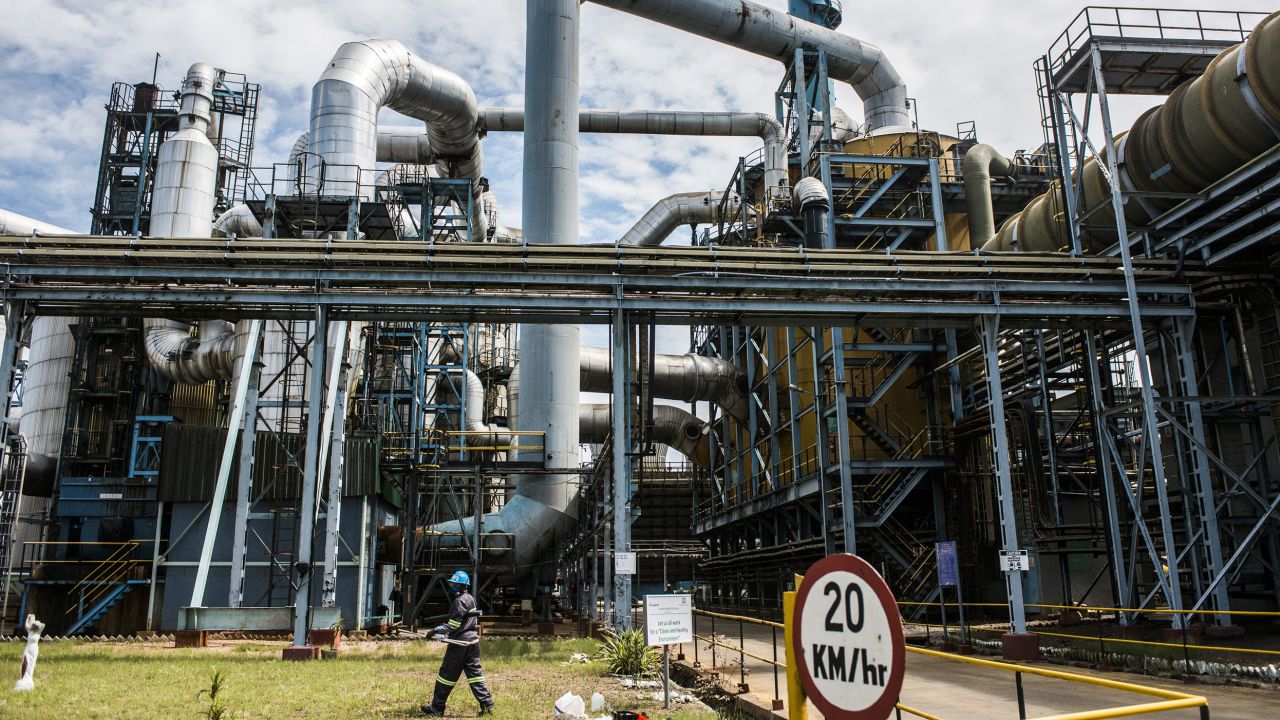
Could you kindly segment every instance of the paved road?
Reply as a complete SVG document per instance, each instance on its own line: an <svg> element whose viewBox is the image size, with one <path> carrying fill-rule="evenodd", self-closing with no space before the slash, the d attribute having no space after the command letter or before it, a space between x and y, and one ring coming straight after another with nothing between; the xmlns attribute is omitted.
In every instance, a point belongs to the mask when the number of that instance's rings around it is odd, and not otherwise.
<svg viewBox="0 0 1280 720"><path fill-rule="evenodd" d="M908 653L907 670L900 702L948 720L1018 718L1014 675L978 666ZM1046 664L1049 668L1202 695L1209 699L1212 720L1253 720L1280 716L1280 690L1184 684L1179 682L1125 673L1105 673ZM1156 700L1147 696L1053 679L1023 675L1028 718L1140 703ZM767 703L773 696L773 669L768 663L747 657L745 661L749 689ZM743 629L746 652L771 659L773 650L770 628L748 624ZM739 675L738 652L719 648L716 653L717 665L728 683L737 683ZM717 619L715 632L737 648L738 624ZM1160 720L1200 720L1198 708L1152 715ZM712 631L708 618L697 617L696 634L706 637ZM699 643L698 659L705 668L712 664L704 643ZM783 662L782 630L777 631L779 662ZM785 700L785 673L779 672L780 692ZM693 648L685 647L687 659L694 660ZM810 705L810 718L822 717Z"/></svg>

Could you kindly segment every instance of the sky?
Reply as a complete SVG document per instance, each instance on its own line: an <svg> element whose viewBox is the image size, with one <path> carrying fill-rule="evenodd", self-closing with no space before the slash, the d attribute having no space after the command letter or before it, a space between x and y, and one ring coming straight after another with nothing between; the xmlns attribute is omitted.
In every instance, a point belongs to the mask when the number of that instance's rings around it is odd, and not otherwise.
<svg viewBox="0 0 1280 720"><path fill-rule="evenodd" d="M227 0L6 0L0 28L0 181L0 207L87 232L110 83L149 81L157 51L159 84L176 89L189 64L202 61L244 75L263 86L254 166L266 167L284 160L298 134L307 128L310 89L338 46L349 40L395 37L430 61L457 73L471 84L482 106L523 106L524 3L519 0L367 0L363 2ZM1032 62L1046 52L1084 5L1079 0L844 0L845 22L840 31L880 46L905 80L923 128L951 134L959 122L975 121L979 138L1005 152L1038 147L1042 139ZM582 12L581 73L583 107L641 109L772 111L783 66L658 24L588 4ZM756 138L687 138L584 135L581 153L581 241L614 242L653 202L674 193L725 188L738 157L757 150ZM501 224L520 226L522 142L518 135L494 134L485 140L486 173L502 207ZM1123 128L1151 100L1119 101L1113 114ZM687 330L673 327L663 334L662 348L675 353L687 350ZM857 119L861 105L848 87L839 86L835 101ZM1274 7L1261 0L1229 0L1231 10L1272 11ZM1160 7L1189 8L1213 6L1221 0L1161 0ZM602 329L586 330L588 343L605 345ZM387 110L382 120L403 126L406 121ZM787 0L759 0L770 7L785 9Z"/></svg>

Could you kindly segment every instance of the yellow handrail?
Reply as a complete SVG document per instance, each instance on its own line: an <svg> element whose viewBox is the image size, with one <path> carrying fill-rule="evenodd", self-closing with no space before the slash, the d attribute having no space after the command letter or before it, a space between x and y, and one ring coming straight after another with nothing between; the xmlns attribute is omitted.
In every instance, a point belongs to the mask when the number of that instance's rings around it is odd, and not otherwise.
<svg viewBox="0 0 1280 720"><path fill-rule="evenodd" d="M1192 695L1175 691L1038 667L1014 664L959 655L911 646L906 646L909 652L941 659L997 669L1008 672L1023 673L1140 694L1162 699L1156 702L1045 716L1031 720L1098 720L1195 707L1208 706L1208 700L1202 696Z"/></svg>
<svg viewBox="0 0 1280 720"><path fill-rule="evenodd" d="M695 609L694 614L737 621L773 627L780 629L784 629L784 624L745 616L738 616Z"/></svg>

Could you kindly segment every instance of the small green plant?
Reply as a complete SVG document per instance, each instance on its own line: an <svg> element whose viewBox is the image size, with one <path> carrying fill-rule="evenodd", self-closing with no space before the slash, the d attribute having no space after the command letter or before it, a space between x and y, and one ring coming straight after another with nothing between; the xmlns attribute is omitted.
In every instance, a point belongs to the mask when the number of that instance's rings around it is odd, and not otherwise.
<svg viewBox="0 0 1280 720"><path fill-rule="evenodd" d="M235 716L233 711L228 708L219 697L224 687L226 678L221 672L215 670L212 674L209 688L203 689L197 694L197 699L207 695L209 705L201 710L202 716L207 720L233 720Z"/></svg>
<svg viewBox="0 0 1280 720"><path fill-rule="evenodd" d="M328 629L333 630L340 634L344 631L345 627L345 619L341 616L339 616L336 622L333 623Z"/></svg>
<svg viewBox="0 0 1280 720"><path fill-rule="evenodd" d="M621 632L612 632L604 640L598 652L599 656L605 661L608 672L620 675L645 675L651 673L659 661L659 656L656 650L648 645L644 633L640 630L629 630Z"/></svg>

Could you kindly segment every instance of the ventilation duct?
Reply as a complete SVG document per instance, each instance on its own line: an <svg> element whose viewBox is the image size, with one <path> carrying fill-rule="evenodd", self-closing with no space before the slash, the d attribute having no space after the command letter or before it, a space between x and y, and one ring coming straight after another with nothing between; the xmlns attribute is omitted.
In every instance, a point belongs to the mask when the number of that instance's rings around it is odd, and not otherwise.
<svg viewBox="0 0 1280 720"><path fill-rule="evenodd" d="M1129 192L1199 193L1274 146L1280 138L1280 11L1265 18L1245 41L1221 53L1210 63L1204 74L1176 88L1165 103L1144 113L1116 143L1122 190ZM1007 220L993 239L982 246L982 250L1058 251L1071 243L1058 182L1046 193L1031 201L1024 210ZM1096 158L1090 158L1075 172L1083 187L1082 210L1108 204L1095 213L1082 241L1093 251L1102 251L1118 241L1114 229L1114 209L1109 206L1111 189ZM1173 207L1178 201L1155 198L1129 201L1124 208L1125 218L1134 225L1143 225Z"/></svg>
<svg viewBox="0 0 1280 720"><path fill-rule="evenodd" d="M769 8L749 0L590 0L596 4L618 10L729 45L754 54L791 64L798 48L821 49L826 55L829 76L835 80L849 84L863 101L866 122L869 130L893 127L910 127L905 84L879 47Z"/></svg>

